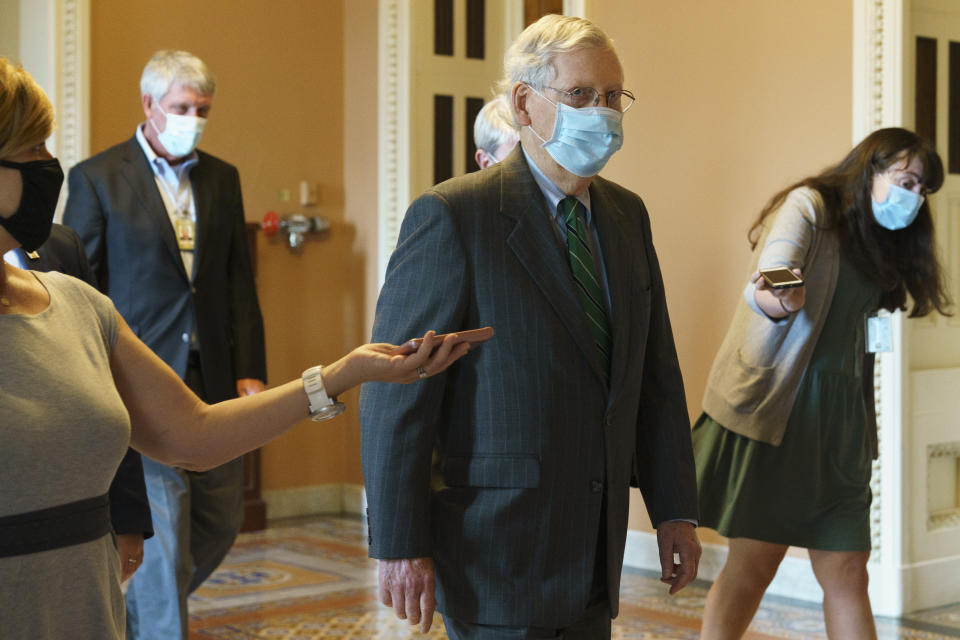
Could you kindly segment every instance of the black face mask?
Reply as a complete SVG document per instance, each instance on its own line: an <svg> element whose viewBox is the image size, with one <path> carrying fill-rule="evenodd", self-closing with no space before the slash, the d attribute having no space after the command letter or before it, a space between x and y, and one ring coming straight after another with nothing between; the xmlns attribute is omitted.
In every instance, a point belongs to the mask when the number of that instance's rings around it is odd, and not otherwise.
<svg viewBox="0 0 960 640"><path fill-rule="evenodd" d="M0 166L19 170L22 177L22 194L18 208L14 214L6 218L0 217L0 223L21 246L26 252L35 251L48 239L64 176L59 160L54 158L47 160L32 161L22 163L0 160Z"/></svg>

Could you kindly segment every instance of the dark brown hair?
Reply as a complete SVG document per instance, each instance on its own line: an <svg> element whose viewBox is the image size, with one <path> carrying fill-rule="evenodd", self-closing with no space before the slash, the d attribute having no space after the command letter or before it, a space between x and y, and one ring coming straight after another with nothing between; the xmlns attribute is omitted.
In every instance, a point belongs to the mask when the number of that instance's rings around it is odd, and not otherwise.
<svg viewBox="0 0 960 640"><path fill-rule="evenodd" d="M928 194L936 191L943 185L944 175L941 159L931 145L912 132L901 128L885 128L873 132L857 145L840 163L790 186L776 194L766 205L748 233L752 248L756 247L765 219L779 208L793 189L803 186L819 191L825 205L825 219L818 223L823 228L835 230L839 237L841 251L859 273L881 288L880 308L906 310L907 292L915 301L909 317L924 316L935 310L944 315L950 315L951 302L946 290L942 270L937 256L932 216L926 198L915 220L906 229L891 231L879 225L873 217L871 200L874 177L894 164L919 158L923 166L921 181Z"/></svg>

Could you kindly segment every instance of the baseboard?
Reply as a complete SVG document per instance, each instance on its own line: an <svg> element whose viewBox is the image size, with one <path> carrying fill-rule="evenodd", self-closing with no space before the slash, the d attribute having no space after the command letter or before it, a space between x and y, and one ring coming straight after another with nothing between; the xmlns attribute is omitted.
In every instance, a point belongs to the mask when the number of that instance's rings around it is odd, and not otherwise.
<svg viewBox="0 0 960 640"><path fill-rule="evenodd" d="M267 508L267 520L295 517L338 514L359 515L364 514L364 493L362 485L343 483L297 487L275 490L263 490L262 496Z"/></svg>
<svg viewBox="0 0 960 640"><path fill-rule="evenodd" d="M823 593L812 571L808 558L788 556L782 561L776 576L766 593L812 602L822 602ZM624 562L625 566L660 572L659 552L655 533L631 530L627 534ZM727 548L724 544L704 544L697 579L713 582L719 574L726 560Z"/></svg>
<svg viewBox="0 0 960 640"><path fill-rule="evenodd" d="M360 516L365 516L366 510L366 499L364 485L354 484L345 484L341 485L343 489L342 500L342 512L346 514Z"/></svg>
<svg viewBox="0 0 960 640"><path fill-rule="evenodd" d="M954 556L905 566L901 569L903 589L902 593L904 610L908 612L942 606L960 601L960 583L956 578L960 573L960 557Z"/></svg>

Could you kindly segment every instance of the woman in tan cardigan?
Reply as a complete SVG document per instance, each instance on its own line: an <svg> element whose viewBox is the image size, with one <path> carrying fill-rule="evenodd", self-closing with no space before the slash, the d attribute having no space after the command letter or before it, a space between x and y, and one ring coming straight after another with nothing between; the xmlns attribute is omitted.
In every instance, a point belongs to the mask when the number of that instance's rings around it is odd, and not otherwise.
<svg viewBox="0 0 960 640"><path fill-rule="evenodd" d="M950 305L935 252L932 217L924 196L937 190L943 182L942 162L932 147L907 129L891 128L873 132L837 165L775 194L749 233L754 249L754 270L710 374L704 399L704 411L693 430L702 524L730 538L728 561L708 594L702 636L704 640L739 638L745 632L789 545L807 548L815 574L824 591L824 608L828 637L845 640L876 637L867 590L871 459L877 454L872 382L873 354L867 352L864 336L865 318L880 309L905 309L908 292L913 300L911 317L946 311ZM759 270L784 266L803 278L804 285L772 289Z"/></svg>

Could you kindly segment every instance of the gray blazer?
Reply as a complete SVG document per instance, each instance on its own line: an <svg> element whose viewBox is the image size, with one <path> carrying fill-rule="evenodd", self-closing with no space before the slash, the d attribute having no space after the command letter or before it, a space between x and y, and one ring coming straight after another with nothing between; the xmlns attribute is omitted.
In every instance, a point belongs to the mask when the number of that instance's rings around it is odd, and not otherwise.
<svg viewBox="0 0 960 640"><path fill-rule="evenodd" d="M134 333L181 376L185 376L190 348L190 331L196 327L207 402L216 402L235 397L237 378L266 379L264 327L257 296L246 233L239 177L236 167L199 150L199 161L190 173L196 203L197 241L193 282L186 274L173 230L147 158L134 136L74 166L69 173L69 193L63 222L76 230L83 242L100 290L109 296Z"/></svg>
<svg viewBox="0 0 960 640"><path fill-rule="evenodd" d="M378 303L372 339L397 343L431 329L443 332L492 325L496 334L444 373L412 385L366 384L360 400L371 553L376 558L432 557L436 568L439 611L464 621L508 626L565 626L582 614L589 592L602 516L605 520L605 559L612 612L616 616L631 480L640 485L653 524L669 519L697 517L695 474L683 387L647 214L640 197L599 177L592 182L591 202L609 282L613 339L610 387L606 383L586 319L576 295L568 263L539 190L519 148L500 165L443 183L425 193L409 207ZM435 451L438 478L431 489L431 458Z"/></svg>

